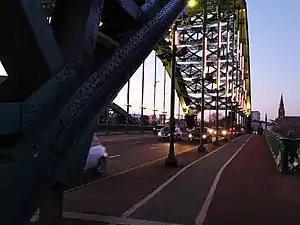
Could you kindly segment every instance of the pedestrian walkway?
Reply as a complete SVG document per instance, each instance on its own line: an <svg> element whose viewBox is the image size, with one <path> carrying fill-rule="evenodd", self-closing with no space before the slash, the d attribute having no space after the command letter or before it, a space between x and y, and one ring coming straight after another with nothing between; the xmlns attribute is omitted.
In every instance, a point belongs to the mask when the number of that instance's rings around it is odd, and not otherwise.
<svg viewBox="0 0 300 225"><path fill-rule="evenodd" d="M300 207L300 181L299 177L281 174L276 171L276 166L267 144L265 138L260 136L252 136L240 153L232 161L224 171L221 177L214 194L206 216L205 225L222 225L226 224L235 225L264 225L268 224L277 225L284 225L292 223L299 223Z"/></svg>

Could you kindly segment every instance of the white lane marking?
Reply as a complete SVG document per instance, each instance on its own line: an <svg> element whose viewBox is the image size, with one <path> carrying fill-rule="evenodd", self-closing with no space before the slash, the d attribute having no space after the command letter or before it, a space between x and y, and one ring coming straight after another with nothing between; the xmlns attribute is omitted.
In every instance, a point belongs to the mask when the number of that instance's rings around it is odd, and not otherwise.
<svg viewBox="0 0 300 225"><path fill-rule="evenodd" d="M76 187L65 191L64 193L66 194L77 190L88 186L110 178L127 173L146 166L157 162L163 160L165 160L166 156L166 155L162 157L145 163L140 165L136 166L130 168L116 173L99 179L93 181ZM180 152L176 153L176 155L179 155L193 150L198 148L197 146L195 147L189 148ZM233 140L231 143L234 142L244 136L242 136ZM228 143L221 147L223 147L227 146L229 143Z"/></svg>
<svg viewBox="0 0 300 225"><path fill-rule="evenodd" d="M136 166L130 168L116 173L93 181L76 187L72 189L66 190L64 193L66 194L77 190L88 186L110 178L127 173L146 166L162 160L165 160L166 156L166 155L162 157L145 163L140 165ZM188 152L197 148L198 147L192 147L194 148L189 148L180 152L179 152L175 155L179 155Z"/></svg>
<svg viewBox="0 0 300 225"><path fill-rule="evenodd" d="M113 156L109 156L109 160L110 159L116 158L122 156L120 155L111 155Z"/></svg>
<svg viewBox="0 0 300 225"><path fill-rule="evenodd" d="M150 148L150 150L158 148L157 146L154 146Z"/></svg>
<svg viewBox="0 0 300 225"><path fill-rule="evenodd" d="M109 140L104 140L101 142L110 142L115 141L111 139L107 139Z"/></svg>
<svg viewBox="0 0 300 225"><path fill-rule="evenodd" d="M134 144L139 144L143 142L141 141L138 141L134 142Z"/></svg>
<svg viewBox="0 0 300 225"><path fill-rule="evenodd" d="M202 225L204 222L206 218L207 212L212 201L213 196L215 192L217 186L220 180L222 174L225 169L236 156L244 147L247 142L251 139L252 135L242 144L242 145L232 156L232 157L228 159L225 163L220 169L217 174L210 189L205 201L196 219L195 224L196 225Z"/></svg>
<svg viewBox="0 0 300 225"><path fill-rule="evenodd" d="M137 210L154 197L160 192L168 185L185 171L193 165L198 162L206 158L220 150L227 146L229 143L226 144L216 149L200 158L194 161L187 165L183 168L161 185L155 190L132 207L123 213L122 212L122 217L127 217L129 216ZM240 137L237 139L233 140L233 142L236 140L237 140L242 137Z"/></svg>
<svg viewBox="0 0 300 225"><path fill-rule="evenodd" d="M116 224L129 225L127 224L134 225L179 225L181 224L167 223L168 222L151 221L138 219L128 218L123 218L111 216L106 216L94 214L82 213L68 212L64 212L63 214L64 218L71 219L79 219L79 220L103 222L111 224Z"/></svg>

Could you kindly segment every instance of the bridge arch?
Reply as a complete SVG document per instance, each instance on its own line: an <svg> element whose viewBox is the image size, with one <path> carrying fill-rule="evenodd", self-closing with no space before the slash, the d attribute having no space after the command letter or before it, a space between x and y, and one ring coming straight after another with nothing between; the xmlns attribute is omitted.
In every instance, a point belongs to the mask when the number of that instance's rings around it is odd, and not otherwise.
<svg viewBox="0 0 300 225"><path fill-rule="evenodd" d="M48 18L53 16L53 1L43 1L47 5L43 9L36 0L31 4L24 4L20 0L11 5L8 1L2 1L1 6L3 10L9 10L8 14L14 16L15 23L20 22L21 26L16 26L12 29L4 30L0 38L5 40L5 50L10 47L17 47L12 51L5 51L6 56L5 67L11 68L14 74L11 86L0 87L6 93L15 81L22 81L25 73L35 84L23 91L17 88L24 84L19 82L19 86L14 88L18 95L15 99L24 101L20 125L26 128L26 132L22 133L21 138L12 147L0 153L2 158L7 158L10 165L6 167L7 170L2 173L0 198L5 206L1 207L3 216L2 220L10 224L25 224L34 212L44 192L54 185L62 167L67 160L67 155L79 152L87 153L90 144L90 134L89 125L100 109L107 106L126 83L173 23L182 13L186 6L183 0L155 1L147 1L145 9L135 8L134 17L114 5L127 4L134 1L124 1L110 0L105 2L102 21L103 25L99 27L100 21L86 24L89 19L95 16L100 20L99 16L100 6L88 7L92 11L77 9L81 16L59 15L62 19L68 20L69 23L56 23L56 28L51 31L49 23L45 18L45 13ZM119 46L114 41L111 48L102 43L94 33L98 28L101 33L107 35L117 41ZM92 57L84 57L84 65L70 66L72 63L64 61L65 56L80 56L84 54ZM82 48L72 48L65 51L70 40L80 43L89 43ZM74 7L74 1L70 1L61 7L62 12L74 12L67 6ZM76 41L72 39L78 32L78 28L83 34ZM29 37L17 39L13 38L17 32L20 37ZM28 52L34 53L32 57L24 57ZM20 202L15 202L10 199L16 199L16 193ZM2 16L2 22L10 21ZM82 4L87 4L91 1L81 1ZM13 27L7 24L4 29ZM31 74L30 69L37 69ZM36 64L38 68L31 68ZM87 148L80 148L84 144ZM88 11L85 15L82 11ZM8 71L9 76L13 75ZM95 40L95 50L93 45Z"/></svg>

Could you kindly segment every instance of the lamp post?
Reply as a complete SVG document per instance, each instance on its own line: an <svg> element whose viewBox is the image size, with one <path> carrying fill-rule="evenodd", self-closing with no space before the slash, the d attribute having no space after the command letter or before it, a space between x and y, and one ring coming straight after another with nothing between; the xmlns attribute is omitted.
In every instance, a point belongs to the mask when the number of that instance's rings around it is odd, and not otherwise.
<svg viewBox="0 0 300 225"><path fill-rule="evenodd" d="M175 105L175 91L176 61L176 53L177 49L175 41L176 41L176 37L175 37L177 30L177 26L176 22L175 22L171 29L172 41L172 46L171 67L171 85L170 114L170 136L169 149L169 153L165 161L165 165L168 166L177 166L178 162L178 161L175 155L174 137L175 129L175 119L174 115Z"/></svg>
<svg viewBox="0 0 300 225"><path fill-rule="evenodd" d="M267 130L268 124L267 119L268 121L268 117L266 112L265 117L265 130Z"/></svg>
<svg viewBox="0 0 300 225"><path fill-rule="evenodd" d="M203 138L205 126L204 128L204 122L205 102L205 82L204 82L206 75L206 44L207 46L206 39L207 19L207 4L206 0L203 0L203 28L202 47L202 69L201 90L201 115L200 138L200 144L198 147L198 151L200 152L204 152L206 149L205 145L204 147L204 142Z"/></svg>
<svg viewBox="0 0 300 225"><path fill-rule="evenodd" d="M163 123L165 126L166 120L166 112L167 114L166 109L166 70L164 70L164 76L163 91L163 116L164 114L163 119Z"/></svg>
<svg viewBox="0 0 300 225"><path fill-rule="evenodd" d="M220 64L221 52L222 32L221 17L220 19L221 14L218 6L217 10L218 12L218 43L217 56L217 77L216 81L217 85L216 96L216 132L216 138L214 142L215 145L220 145L219 140L219 118L219 94L220 84L221 68Z"/></svg>
<svg viewBox="0 0 300 225"><path fill-rule="evenodd" d="M180 106L180 102L178 102L178 115L177 113L178 119L178 127L180 124L180 116L181 118L180 108L181 104Z"/></svg>
<svg viewBox="0 0 300 225"><path fill-rule="evenodd" d="M153 99L153 115L157 116L156 115L156 96L157 82L158 84L157 77L157 57L155 53L154 68L154 85L153 90L154 90L153 94L154 92Z"/></svg>
<svg viewBox="0 0 300 225"><path fill-rule="evenodd" d="M128 133L129 125L129 114L131 105L130 104L130 79L128 80L127 95L127 103L126 107L127 107L126 113L127 111L126 120L126 130Z"/></svg>
<svg viewBox="0 0 300 225"><path fill-rule="evenodd" d="M226 77L225 94L225 128L227 131L229 127L228 114L228 108L229 100L228 102L229 90L229 59L230 45L229 47L230 41L230 18L228 15L227 22L226 33L227 37L226 44ZM229 7L228 5L228 9L229 11Z"/></svg>
<svg viewBox="0 0 300 225"><path fill-rule="evenodd" d="M145 60L142 65L142 87L141 102L141 110L140 121L141 129L141 133L143 133L144 129L143 131L143 127L144 123L143 125L144 119L143 120L144 112L144 108L145 110L144 105L144 85L145 81L144 83L145 75Z"/></svg>

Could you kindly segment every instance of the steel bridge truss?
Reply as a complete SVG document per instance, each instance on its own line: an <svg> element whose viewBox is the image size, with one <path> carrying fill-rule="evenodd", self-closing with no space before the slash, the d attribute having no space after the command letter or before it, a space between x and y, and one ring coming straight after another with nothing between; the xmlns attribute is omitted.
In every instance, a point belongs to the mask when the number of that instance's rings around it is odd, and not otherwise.
<svg viewBox="0 0 300 225"><path fill-rule="evenodd" d="M4 145L0 142L0 155L1 165L0 176L2 181L0 187L0 195L2 207L1 218L4 224L26 224L40 203L45 192L49 192L54 185L68 180L71 175L67 174L67 179L61 179L62 170L69 165L77 167L72 169L74 176L80 177L90 145L93 131L90 125L97 113L106 108L150 53L156 44L178 17L186 6L186 2L179 0L148 0L145 4L132 0L120 1L116 0L54 1L25 0L24 1L13 0L0 2L0 26L3 32L0 38L0 59L8 74L8 78L0 85L0 107L7 116L4 132L0 134L0 140L10 140Z"/></svg>
<svg viewBox="0 0 300 225"><path fill-rule="evenodd" d="M178 43L179 53L177 56L177 63L180 67L181 75L185 82L188 94L191 100L190 108L196 113L201 111L201 93L203 88L205 92L204 107L205 110L219 110L232 111L237 108L239 113L247 115L247 100L249 101L250 92L249 87L246 87L246 80L250 77L245 77L245 57L243 49L246 47L245 39L241 39L241 31L245 22L241 17L243 10L233 1L223 0L225 1L208 0L206 3L206 13L195 13L195 10L185 13L178 22ZM204 10L203 5L198 8ZM200 76L204 73L203 77Z"/></svg>
<svg viewBox="0 0 300 225"><path fill-rule="evenodd" d="M76 180L83 169L93 133L90 125L97 113L107 107L149 54L178 18L187 6L184 0L149 0L145 1L125 0L90 0L82 1L58 0L22 0L0 1L0 25L2 32L0 39L0 59L9 76L0 86L0 109L7 118L3 119L5 127L0 134L0 179L1 219L4 224L26 224L42 201L44 194L49 192L58 183L64 185L63 172L72 183L71 175ZM227 102L229 98L237 105L244 105L239 102L247 102L247 110L251 109L249 58L246 7L242 0L236 0L234 5L235 9L235 26L238 31L228 34L232 37L230 53L237 51L226 64L220 53L216 54L216 44L212 42L217 38L208 36L208 62L217 60L220 66L207 64L207 71L204 88L212 91L207 96L206 105L215 106L214 100L217 78L220 96L224 96L224 64L228 65L228 72L234 78L226 79L229 87L233 83L241 85L228 88ZM182 55L183 50L178 52L177 78L177 91L182 104L186 108L190 106L199 109L197 98L192 96L192 91L197 93L201 90L194 80L186 85L188 77L200 79L195 74L202 70L197 65L191 66L191 72L187 73L180 61L196 59L201 63L201 56L188 49L186 56ZM200 24L202 8L197 6L195 10L188 13L190 21L196 21ZM208 34L216 35L212 24L217 22L205 13L210 21ZM226 13L221 11L221 30L225 30ZM224 48L226 36L225 31L220 34L222 44L218 48ZM185 36L179 40L189 40L194 46L193 39ZM239 51L232 42L241 43ZM70 165L72 173L66 173ZM201 42L201 35L198 36L197 41ZM170 63L166 58L164 65ZM219 103L224 106L224 99ZM216 74L215 69L222 71ZM3 146L3 139L7 142ZM181 23L181 27L187 26Z"/></svg>
<svg viewBox="0 0 300 225"><path fill-rule="evenodd" d="M205 92L204 107L205 110L225 110L226 115L229 110L237 113L241 116L250 116L251 109L249 51L246 3L242 0L206 0L206 9L204 9L204 1L199 1L195 8L184 11L177 21L177 36L178 41L177 45L176 86L176 90L182 107L185 114L196 115L201 111L201 93L203 88ZM157 54L162 60L167 70L170 71L171 64L170 60L171 56L170 39L166 38L158 43L156 49ZM204 82L202 83L202 73L204 73ZM204 21L206 21L206 28L204 31Z"/></svg>

